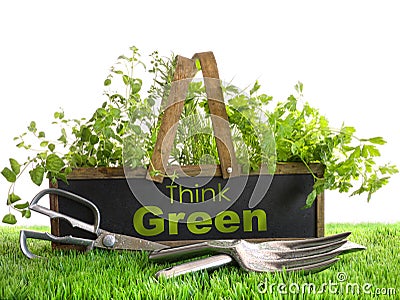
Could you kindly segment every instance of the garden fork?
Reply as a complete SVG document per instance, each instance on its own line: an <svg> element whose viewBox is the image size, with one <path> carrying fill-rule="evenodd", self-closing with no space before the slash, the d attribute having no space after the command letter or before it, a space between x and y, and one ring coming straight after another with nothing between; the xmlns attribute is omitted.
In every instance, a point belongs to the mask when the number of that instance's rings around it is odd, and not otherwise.
<svg viewBox="0 0 400 300"><path fill-rule="evenodd" d="M337 257L340 254L367 249L365 247L345 240L351 233L347 232L327 237L298 240L274 241L259 243L251 243L244 240L215 240L177 247L162 249L151 252L149 258L154 261L179 260L186 258L208 254L224 253L195 261L193 261L159 271L155 276L173 277L190 272L206 269L213 269L229 263L234 259L245 271L266 272L277 272L285 270L288 272L296 271L315 272L321 271L329 267L339 260Z"/></svg>

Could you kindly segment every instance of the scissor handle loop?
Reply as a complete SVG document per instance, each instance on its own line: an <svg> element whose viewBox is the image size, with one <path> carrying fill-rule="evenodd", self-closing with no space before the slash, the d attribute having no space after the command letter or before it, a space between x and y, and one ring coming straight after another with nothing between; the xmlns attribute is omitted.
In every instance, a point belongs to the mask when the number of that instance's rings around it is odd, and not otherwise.
<svg viewBox="0 0 400 300"><path fill-rule="evenodd" d="M46 232L41 232L25 230L20 230L20 248L24 255L30 259L43 258L43 257L37 255L31 252L28 247L27 243L27 239L35 239L49 241L64 244L69 244L85 246L89 251L93 245L94 241L87 239L80 238L69 236L62 237L58 237Z"/></svg>
<svg viewBox="0 0 400 300"><path fill-rule="evenodd" d="M33 198L29 207L32 210L41 213L50 217L51 218L58 218L63 219L69 222L73 227L77 227L82 229L93 233L98 234L99 227L100 223L100 213L97 207L90 201L82 197L67 191L59 189L53 188L49 188L41 191ZM85 206L89 208L93 212L94 218L94 225L88 224L74 218L64 215L60 213L46 208L38 204L40 199L47 194L52 194L60 196L72 200Z"/></svg>

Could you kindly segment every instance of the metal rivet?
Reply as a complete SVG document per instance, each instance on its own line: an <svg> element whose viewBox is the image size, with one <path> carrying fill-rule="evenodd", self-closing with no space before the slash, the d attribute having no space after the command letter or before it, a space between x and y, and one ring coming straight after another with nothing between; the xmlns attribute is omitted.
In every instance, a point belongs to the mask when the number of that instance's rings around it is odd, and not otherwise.
<svg viewBox="0 0 400 300"><path fill-rule="evenodd" d="M115 238L115 236L111 235L107 235L103 238L102 242L105 247L113 247L116 241Z"/></svg>
<svg viewBox="0 0 400 300"><path fill-rule="evenodd" d="M232 173L232 167L229 167L226 169L227 173L230 173L228 174Z"/></svg>

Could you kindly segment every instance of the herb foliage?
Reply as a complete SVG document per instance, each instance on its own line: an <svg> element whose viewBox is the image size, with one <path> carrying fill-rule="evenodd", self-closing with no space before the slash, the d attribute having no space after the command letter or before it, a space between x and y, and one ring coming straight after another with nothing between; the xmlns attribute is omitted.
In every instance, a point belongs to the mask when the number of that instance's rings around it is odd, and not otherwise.
<svg viewBox="0 0 400 300"><path fill-rule="evenodd" d="M23 217L30 218L29 204L16 194L15 184L21 175L28 172L33 183L40 186L46 177L53 182L59 180L67 181L68 174L76 167L116 167L125 165L132 168L148 166L156 139L163 109L163 102L168 95L176 64L175 57L161 57L156 50L151 54L150 68L146 68L137 48L132 46L129 55L120 55L104 82L106 100L89 119L68 119L62 111L55 111L53 125L60 129L59 138L50 139L45 132L38 129L34 121L30 122L27 131L14 138L17 147L26 151L30 154L22 164L13 158L9 158L9 166L4 167L1 173L10 184L7 200L10 212L3 217L3 223L14 224L18 221L12 211L20 212ZM378 147L386 143L382 137L357 138L353 127L345 126L337 130L330 127L327 119L319 111L303 101L303 84L299 82L295 86L296 93L272 107L273 97L259 91L261 86L257 80L248 92L239 89L230 83L222 85L237 158L243 172L257 170L262 163L274 167L275 161L284 162L300 161L307 165L316 162L325 165L324 178L314 176L315 182L313 190L305 201L305 207L311 206L317 195L327 189L333 189L353 195L366 193L368 202L372 194L387 183L390 177L398 171L395 165L379 165L376 159L380 154ZM209 163L218 164L218 154L214 138L204 85L201 81L194 80L190 85L170 160L172 164L190 165ZM136 75L139 67L153 77L147 92L143 92L143 80ZM28 142L33 139L35 144Z"/></svg>

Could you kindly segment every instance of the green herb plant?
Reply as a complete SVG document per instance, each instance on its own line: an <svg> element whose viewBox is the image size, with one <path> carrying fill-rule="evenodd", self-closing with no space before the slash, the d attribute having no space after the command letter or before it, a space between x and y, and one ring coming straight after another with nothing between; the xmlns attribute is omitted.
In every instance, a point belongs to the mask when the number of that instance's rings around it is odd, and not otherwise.
<svg viewBox="0 0 400 300"><path fill-rule="evenodd" d="M350 196L366 193L368 202L373 193L383 186L388 183L390 176L398 172L396 166L391 164L379 165L376 160L380 153L377 147L386 143L382 137L360 138L355 135L355 127L343 126L339 129L331 129L328 120L306 102L301 108L298 101L302 102L303 94L303 84L299 82L295 87L296 96L290 95L285 102L278 103L269 115L269 121L274 131L278 161L302 161L307 167L310 162L322 163L325 167L324 176L321 178L314 176L315 181L313 190L306 199L306 207L310 207L317 195L327 189L342 192L351 192Z"/></svg>
<svg viewBox="0 0 400 300"><path fill-rule="evenodd" d="M146 68L137 48L132 46L129 55L120 55L104 82L106 99L90 118L67 119L63 111L55 111L53 125L60 129L59 138L52 139L32 121L25 132L15 138L16 146L30 154L22 164L13 158L9 158L9 166L3 168L1 173L10 184L7 199L9 211L3 218L3 223L14 224L18 221L12 211L20 212L24 218L30 218L29 203L21 199L16 192L16 181L27 171L33 183L39 186L46 177L54 183L58 180L66 181L73 168L84 167L109 167L128 166L132 168L148 166L156 139L165 100L168 96L176 63L175 57L161 57L156 50L150 56L150 68ZM317 195L326 189L333 189L353 195L366 193L369 202L372 194L388 182L390 176L398 171L394 164L378 165L375 159L381 155L377 147L386 143L382 137L376 137L364 139L355 137L355 128L346 126L337 130L330 127L327 119L319 111L303 101L303 84L299 82L295 87L296 94L272 107L273 97L260 92L261 85L257 81L249 89L241 90L230 83L222 84L236 155L244 173L259 169L260 165L274 166L276 162L302 162L308 167L310 163L322 163L325 167L324 178L315 177L314 189L305 200L305 207L311 206ZM190 165L209 163L218 164L219 160L212 128L203 81L194 80L190 85L170 159L170 164ZM152 78L150 87L144 92L143 80L136 75L144 70ZM268 168L273 174L274 168Z"/></svg>

